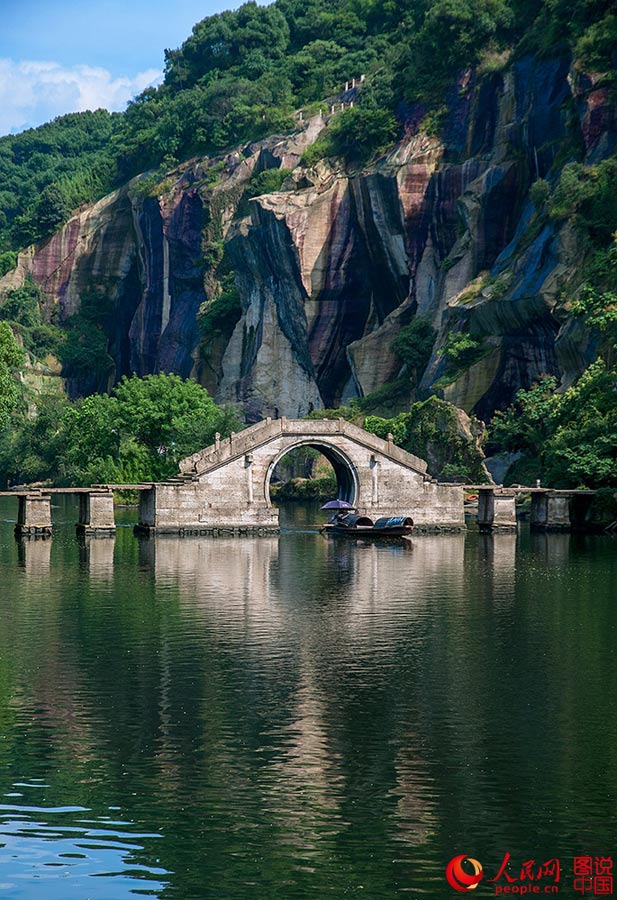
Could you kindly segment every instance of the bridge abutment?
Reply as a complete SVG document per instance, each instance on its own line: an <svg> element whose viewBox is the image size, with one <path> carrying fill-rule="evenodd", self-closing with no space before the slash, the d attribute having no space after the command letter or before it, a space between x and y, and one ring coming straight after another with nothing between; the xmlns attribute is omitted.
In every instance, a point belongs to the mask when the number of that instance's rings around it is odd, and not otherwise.
<svg viewBox="0 0 617 900"><path fill-rule="evenodd" d="M236 497L231 481L227 497L216 496L209 492L207 487L197 482L156 484L148 491L143 491L140 495L138 532L144 534L202 535L224 533L256 533L260 534L275 533L279 531L278 509L267 505L265 501L259 502L255 499L249 501L247 497ZM248 492L245 475L242 488Z"/></svg>

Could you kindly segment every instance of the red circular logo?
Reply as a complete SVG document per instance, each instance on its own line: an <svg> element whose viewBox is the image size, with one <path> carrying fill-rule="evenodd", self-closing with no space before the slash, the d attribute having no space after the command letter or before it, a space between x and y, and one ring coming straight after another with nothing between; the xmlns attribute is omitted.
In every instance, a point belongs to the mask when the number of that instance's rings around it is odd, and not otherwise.
<svg viewBox="0 0 617 900"><path fill-rule="evenodd" d="M451 887L456 890L462 892L474 890L482 879L483 875L483 868L481 864L478 860L462 855L457 855L448 864L446 868L446 878ZM473 869L473 874L463 869L463 863L466 863L468 869Z"/></svg>

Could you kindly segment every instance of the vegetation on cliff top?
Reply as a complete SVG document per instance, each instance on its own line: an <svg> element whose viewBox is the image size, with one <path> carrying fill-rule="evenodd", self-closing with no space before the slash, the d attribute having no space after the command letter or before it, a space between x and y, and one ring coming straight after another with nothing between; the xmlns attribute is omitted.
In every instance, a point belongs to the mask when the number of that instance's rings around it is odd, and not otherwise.
<svg viewBox="0 0 617 900"><path fill-rule="evenodd" d="M458 71L506 48L557 52L569 50L595 71L610 71L617 20L610 0L331 0L279 0L265 7L251 2L200 21L180 49L165 51L165 77L162 86L147 89L120 115L101 110L64 116L39 128L0 139L0 252L25 246L51 234L76 207L100 197L138 173L161 166L168 167L195 154L216 154L233 146L291 128L295 108L317 109L318 103L341 92L343 83L364 73L367 77L354 107L338 115L310 155L341 155L362 162L392 142L414 103L424 110L440 108Z"/></svg>

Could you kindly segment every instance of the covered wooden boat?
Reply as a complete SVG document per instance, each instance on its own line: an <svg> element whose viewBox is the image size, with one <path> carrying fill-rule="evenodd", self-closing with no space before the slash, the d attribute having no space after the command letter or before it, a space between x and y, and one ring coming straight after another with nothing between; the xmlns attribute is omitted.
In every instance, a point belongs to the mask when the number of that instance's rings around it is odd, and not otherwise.
<svg viewBox="0 0 617 900"><path fill-rule="evenodd" d="M398 517L381 517L374 522L370 517L357 514L339 513L321 529L323 533L346 537L365 537L376 538L401 537L411 534L413 529L413 520L409 517L402 516Z"/></svg>

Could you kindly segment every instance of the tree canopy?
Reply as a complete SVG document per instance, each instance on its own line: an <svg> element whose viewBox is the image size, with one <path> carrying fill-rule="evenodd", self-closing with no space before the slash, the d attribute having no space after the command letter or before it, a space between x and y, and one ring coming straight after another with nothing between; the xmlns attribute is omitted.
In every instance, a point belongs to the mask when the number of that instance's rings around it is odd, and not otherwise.
<svg viewBox="0 0 617 900"><path fill-rule="evenodd" d="M110 394L94 395L72 403L59 391L46 391L35 398L35 415L13 415L13 427L0 437L0 481L5 483L50 480L60 484L87 484L104 482L131 483L138 481L164 479L176 473L180 459L213 443L217 431L224 437L240 425L234 412L220 408L200 385L175 375L163 373L142 378L124 378ZM6 401L5 420L16 407L16 396L4 391L5 378L2 373L20 362L19 354L11 343L5 355L6 324L0 322L0 388Z"/></svg>
<svg viewBox="0 0 617 900"><path fill-rule="evenodd" d="M343 155L360 164L395 140L406 104L418 102L428 109L440 106L461 68L472 66L486 53L515 47L550 52L570 50L595 71L611 70L617 22L611 0L381 0L278 0L266 6L250 1L237 9L210 16L197 23L181 48L165 50L165 76L162 85L145 89L121 115L100 110L63 116L41 127L0 139L0 273L10 261L3 253L45 238L79 205L97 199L136 174L200 154L213 154L291 127L295 108L322 102L339 93L345 82L364 73L367 77L353 110L336 117L326 136L311 153ZM577 172L581 202L585 206L585 173Z"/></svg>

